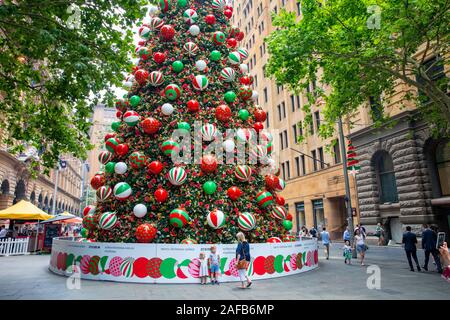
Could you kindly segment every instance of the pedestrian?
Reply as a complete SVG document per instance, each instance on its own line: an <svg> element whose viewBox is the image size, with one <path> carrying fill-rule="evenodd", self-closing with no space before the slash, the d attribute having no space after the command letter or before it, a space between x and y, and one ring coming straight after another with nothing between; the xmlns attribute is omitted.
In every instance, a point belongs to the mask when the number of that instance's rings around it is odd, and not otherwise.
<svg viewBox="0 0 450 320"><path fill-rule="evenodd" d="M365 266L364 261L365 257L365 253L367 249L367 247L365 241L365 235L359 228L355 230L354 235L356 246L356 250L360 255L360 262L361 266Z"/></svg>
<svg viewBox="0 0 450 320"><path fill-rule="evenodd" d="M311 237L316 238L317 236L317 231L314 226L309 230L309 232L311 236Z"/></svg>
<svg viewBox="0 0 450 320"><path fill-rule="evenodd" d="M346 241L350 241L351 239L351 235L349 229L349 227L347 226L343 234L343 238L344 242Z"/></svg>
<svg viewBox="0 0 450 320"><path fill-rule="evenodd" d="M346 265L348 260L348 264L351 265L352 253L352 248L349 240L345 240L344 246L343 249L344 262Z"/></svg>
<svg viewBox="0 0 450 320"><path fill-rule="evenodd" d="M384 230L381 225L381 223L378 223L375 229L375 234L378 238L378 246L380 246L384 245Z"/></svg>
<svg viewBox="0 0 450 320"><path fill-rule="evenodd" d="M217 250L216 246L212 245L210 249L210 253L208 261L209 266L211 274L211 283L219 285L218 279L219 275L219 273L220 255L217 254Z"/></svg>
<svg viewBox="0 0 450 320"><path fill-rule="evenodd" d="M321 234L322 243L324 247L326 258L328 260L329 260L330 244L331 243L330 236L328 231L326 231L326 227L323 227L320 236Z"/></svg>
<svg viewBox="0 0 450 320"><path fill-rule="evenodd" d="M415 271L413 266L412 259L414 259L415 264L416 262L417 271L421 271L418 260L417 255L417 250L416 246L417 242L417 238L415 233L411 232L411 227L407 225L406 230L406 231L403 235L402 242L404 245L404 249L406 253L407 258L410 269L413 273Z"/></svg>
<svg viewBox="0 0 450 320"><path fill-rule="evenodd" d="M4 225L3 224L0 228L0 239L2 239L6 238L7 234L7 231Z"/></svg>
<svg viewBox="0 0 450 320"><path fill-rule="evenodd" d="M247 274L247 269L250 262L250 247L248 243L245 238L245 236L242 232L238 232L236 235L238 242L239 242L236 251L236 256L237 264L236 264L241 282L241 288L245 289L251 286L252 282ZM247 285L244 284L245 280L247 281Z"/></svg>
<svg viewBox="0 0 450 320"><path fill-rule="evenodd" d="M443 278L449 282L450 282L450 254L448 250L448 247L446 242L444 242L442 246L439 247L440 256L440 260L442 261L443 270L442 275Z"/></svg>
<svg viewBox="0 0 450 320"><path fill-rule="evenodd" d="M356 230L359 230L362 235L364 235L365 238L366 235L366 231L365 226L364 228L362 224L357 224L354 230L356 233Z"/></svg>
<svg viewBox="0 0 450 320"><path fill-rule="evenodd" d="M437 248L436 247L437 237L437 233L430 228L429 227L427 224L423 225L424 229L422 233L422 247L424 250L425 255L425 259L423 269L428 272L428 265L430 253L432 255L436 264L437 271L438 273L442 273L442 268L439 257Z"/></svg>
<svg viewBox="0 0 450 320"><path fill-rule="evenodd" d="M199 276L201 280L201 285L205 285L207 283L208 271L208 261L205 257L205 253L204 252L200 252L199 256L200 264Z"/></svg>

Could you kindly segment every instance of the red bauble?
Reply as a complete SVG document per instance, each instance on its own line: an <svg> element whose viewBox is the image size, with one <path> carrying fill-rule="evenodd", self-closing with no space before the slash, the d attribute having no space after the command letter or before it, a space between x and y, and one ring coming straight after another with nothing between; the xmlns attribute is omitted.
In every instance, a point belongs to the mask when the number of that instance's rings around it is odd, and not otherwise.
<svg viewBox="0 0 450 320"><path fill-rule="evenodd" d="M145 84L147 82L149 74L148 71L141 69L140 69L136 71L134 75L137 82L141 85Z"/></svg>
<svg viewBox="0 0 450 320"><path fill-rule="evenodd" d="M150 134L154 134L158 132L161 126L161 122L156 119L152 117L150 117L145 119L139 124L145 133Z"/></svg>
<svg viewBox="0 0 450 320"><path fill-rule="evenodd" d="M240 78L240 82L242 85L246 85L248 86L252 84L253 82L253 77L251 76L244 76Z"/></svg>
<svg viewBox="0 0 450 320"><path fill-rule="evenodd" d="M206 23L211 25L215 23L216 21L216 19L214 15L210 14L205 17L205 21Z"/></svg>
<svg viewBox="0 0 450 320"><path fill-rule="evenodd" d="M285 205L285 201L284 197L280 195L276 195L276 199L275 199L277 204L281 206L284 206Z"/></svg>
<svg viewBox="0 0 450 320"><path fill-rule="evenodd" d="M226 105L219 105L216 109L215 115L216 113L216 118L220 121L221 121L225 122L229 120L231 116L231 109Z"/></svg>
<svg viewBox="0 0 450 320"><path fill-rule="evenodd" d="M225 11L224 9L224 14L229 20L232 16L233 12L231 10L227 9Z"/></svg>
<svg viewBox="0 0 450 320"><path fill-rule="evenodd" d="M165 189L161 188L159 188L154 192L154 196L156 200L160 203L161 203L165 202L168 198L168 193Z"/></svg>
<svg viewBox="0 0 450 320"><path fill-rule="evenodd" d="M274 190L278 185L279 183L279 179L276 175L270 174L265 176L265 183L266 189L270 190Z"/></svg>
<svg viewBox="0 0 450 320"><path fill-rule="evenodd" d="M105 143L108 139L113 138L116 136L116 133L112 132L111 133L107 133L104 138Z"/></svg>
<svg viewBox="0 0 450 320"><path fill-rule="evenodd" d="M156 161L152 161L148 166L148 171L153 174L157 175L158 174L163 170L163 165L160 161L154 160Z"/></svg>
<svg viewBox="0 0 450 320"><path fill-rule="evenodd" d="M229 5L226 5L225 8L225 10L229 10L233 12L233 7Z"/></svg>
<svg viewBox="0 0 450 320"><path fill-rule="evenodd" d="M145 223L138 226L135 233L136 240L141 243L149 243L153 241L156 235L157 231L157 230L153 225L146 223Z"/></svg>
<svg viewBox="0 0 450 320"><path fill-rule="evenodd" d="M266 121L267 117L267 116L266 112L261 109L257 109L254 113L255 119L258 122L262 122Z"/></svg>
<svg viewBox="0 0 450 320"><path fill-rule="evenodd" d="M244 36L244 32L241 31L237 33L235 37L238 41L239 41L243 40Z"/></svg>
<svg viewBox="0 0 450 320"><path fill-rule="evenodd" d="M138 43L139 46L144 46L146 42L145 40L140 40ZM143 27L142 26L139 30L139 32L140 32Z"/></svg>
<svg viewBox="0 0 450 320"><path fill-rule="evenodd" d="M254 130L259 133L260 131L264 129L264 126L262 122L255 122L253 126Z"/></svg>
<svg viewBox="0 0 450 320"><path fill-rule="evenodd" d="M236 187L237 186L232 186L227 190L227 194L230 199L234 201L238 200L241 195L243 194L240 188Z"/></svg>
<svg viewBox="0 0 450 320"><path fill-rule="evenodd" d="M206 173L210 173L216 171L217 169L217 158L213 155L206 155L202 157L201 162L201 170Z"/></svg>
<svg viewBox="0 0 450 320"><path fill-rule="evenodd" d="M293 218L291 214L289 212L286 217L286 220L292 221Z"/></svg>
<svg viewBox="0 0 450 320"><path fill-rule="evenodd" d="M161 36L164 40L169 41L173 39L175 35L175 29L170 25L165 25L161 27L160 32Z"/></svg>
<svg viewBox="0 0 450 320"><path fill-rule="evenodd" d="M231 38L227 39L227 45L232 48L235 48L237 45L237 40L234 38Z"/></svg>
<svg viewBox="0 0 450 320"><path fill-rule="evenodd" d="M166 58L164 53L160 52L156 52L153 54L153 58L156 63L160 64L164 62Z"/></svg>
<svg viewBox="0 0 450 320"><path fill-rule="evenodd" d="M189 100L187 103L187 107L190 112L197 112L199 110L200 106L198 101L196 100Z"/></svg>
<svg viewBox="0 0 450 320"><path fill-rule="evenodd" d="M98 189L105 184L105 179L104 175L100 174L95 174L91 179L90 183L93 189L97 190Z"/></svg>
<svg viewBox="0 0 450 320"><path fill-rule="evenodd" d="M122 116L122 113L119 109L116 113L116 117L119 118L123 117Z"/></svg>
<svg viewBox="0 0 450 320"><path fill-rule="evenodd" d="M116 146L115 153L120 156L124 156L128 154L129 150L129 148L127 144L120 144Z"/></svg>

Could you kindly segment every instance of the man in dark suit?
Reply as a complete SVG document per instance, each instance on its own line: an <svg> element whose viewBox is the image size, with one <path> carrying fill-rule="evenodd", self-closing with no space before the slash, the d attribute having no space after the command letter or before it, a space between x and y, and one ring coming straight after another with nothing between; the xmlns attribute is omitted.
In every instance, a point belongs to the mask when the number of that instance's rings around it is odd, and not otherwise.
<svg viewBox="0 0 450 320"><path fill-rule="evenodd" d="M403 235L402 243L404 244L404 247L407 257L410 268L410 270L414 272L415 271L413 265L411 257L412 258L413 258L415 262L417 267L417 271L421 271L418 260L417 255L417 247L416 249L417 239L416 234L412 233L411 231L411 227L407 225L406 230L406 231Z"/></svg>
<svg viewBox="0 0 450 320"><path fill-rule="evenodd" d="M433 255L434 260L436 264L437 270L440 273L442 273L442 268L439 257L438 251L436 248L437 237L437 233L431 229L428 225L424 225L424 230L422 233L422 247L424 250L425 256L425 260L423 268L424 270L428 271L428 265L430 253Z"/></svg>

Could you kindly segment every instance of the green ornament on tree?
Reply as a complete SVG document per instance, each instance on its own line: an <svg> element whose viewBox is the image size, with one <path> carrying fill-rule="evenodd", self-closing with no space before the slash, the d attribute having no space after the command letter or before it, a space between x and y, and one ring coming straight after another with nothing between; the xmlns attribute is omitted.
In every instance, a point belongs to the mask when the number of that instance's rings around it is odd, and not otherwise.
<svg viewBox="0 0 450 320"><path fill-rule="evenodd" d="M182 71L184 67L184 65L181 61L177 60L172 63L172 67L174 71L178 73Z"/></svg>
<svg viewBox="0 0 450 320"><path fill-rule="evenodd" d="M225 93L224 98L226 102L231 103L235 101L236 97L236 93L232 91L229 91Z"/></svg>
<svg viewBox="0 0 450 320"><path fill-rule="evenodd" d="M213 194L216 190L217 188L217 184L213 181L208 181L203 184L203 189L205 193L209 195Z"/></svg>
<svg viewBox="0 0 450 320"><path fill-rule="evenodd" d="M121 122L119 121L113 121L111 125L112 130L114 131L118 131L119 127L120 129Z"/></svg>
<svg viewBox="0 0 450 320"><path fill-rule="evenodd" d="M187 6L188 1L186 0L178 0L177 2L177 6L181 8L183 8Z"/></svg>
<svg viewBox="0 0 450 320"><path fill-rule="evenodd" d="M190 127L189 123L185 122L179 122L178 125L178 129L188 132L190 131Z"/></svg>
<svg viewBox="0 0 450 320"><path fill-rule="evenodd" d="M246 121L249 117L249 111L245 109L240 109L242 110L239 110L238 114L240 119L244 121Z"/></svg>
<svg viewBox="0 0 450 320"><path fill-rule="evenodd" d="M129 102L130 100L130 105L134 107L138 105L139 104L141 99L140 98L139 96L135 95L134 95L130 98Z"/></svg>
<svg viewBox="0 0 450 320"><path fill-rule="evenodd" d="M88 233L88 230L86 228L82 228L80 232L81 236L84 238L86 238Z"/></svg>
<svg viewBox="0 0 450 320"><path fill-rule="evenodd" d="M288 229L288 231L292 229L293 226L292 221L288 220L284 220L283 222L283 226L287 231Z"/></svg>
<svg viewBox="0 0 450 320"><path fill-rule="evenodd" d="M115 162L108 162L105 166L105 171L108 173L114 173L114 169L116 164Z"/></svg>
<svg viewBox="0 0 450 320"><path fill-rule="evenodd" d="M213 50L210 54L210 58L212 61L216 61L220 60L221 56L221 53L219 51L215 50Z"/></svg>

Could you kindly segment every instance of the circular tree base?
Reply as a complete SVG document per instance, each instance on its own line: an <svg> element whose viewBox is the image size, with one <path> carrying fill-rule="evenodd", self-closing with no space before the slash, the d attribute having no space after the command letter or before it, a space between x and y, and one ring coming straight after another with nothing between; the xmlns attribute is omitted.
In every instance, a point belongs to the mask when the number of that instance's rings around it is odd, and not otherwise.
<svg viewBox="0 0 450 320"><path fill-rule="evenodd" d="M53 238L53 243L49 268L54 273L67 276L78 276L83 279L124 282L151 283L199 283L200 262L198 258L200 252L204 252L208 259L210 244L158 244L79 242L76 238ZM293 242L250 244L251 262L248 268L247 273L253 280L275 278L309 271L318 267L318 247L316 239ZM217 252L220 256L220 282L239 281L235 257L236 244L216 244Z"/></svg>

